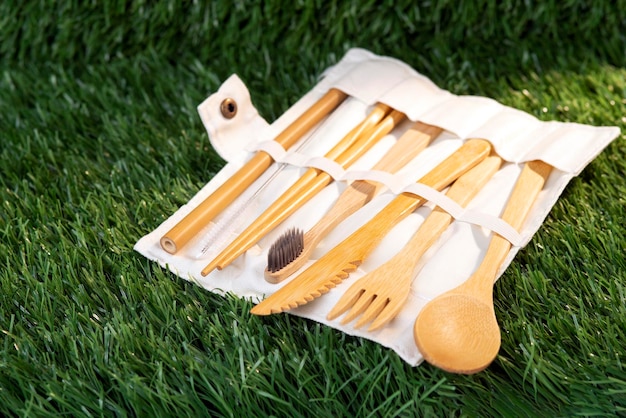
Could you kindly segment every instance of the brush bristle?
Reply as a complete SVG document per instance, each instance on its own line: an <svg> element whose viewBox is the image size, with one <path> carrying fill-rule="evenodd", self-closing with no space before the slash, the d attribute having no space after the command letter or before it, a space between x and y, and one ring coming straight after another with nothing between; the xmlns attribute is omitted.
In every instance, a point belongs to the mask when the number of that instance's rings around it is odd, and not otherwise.
<svg viewBox="0 0 626 418"><path fill-rule="evenodd" d="M297 258L303 250L304 244L304 234L302 230L295 228L291 228L281 235L269 248L267 260L267 267L268 271L273 273L279 271Z"/></svg>

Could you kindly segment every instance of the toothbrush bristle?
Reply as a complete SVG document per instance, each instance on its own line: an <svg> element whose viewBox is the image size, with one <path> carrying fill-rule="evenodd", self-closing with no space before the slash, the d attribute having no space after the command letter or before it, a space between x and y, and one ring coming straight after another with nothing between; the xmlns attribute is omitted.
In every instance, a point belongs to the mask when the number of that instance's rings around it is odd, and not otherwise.
<svg viewBox="0 0 626 418"><path fill-rule="evenodd" d="M304 246L304 233L302 230L295 228L291 228L281 235L269 248L267 259L267 267L268 271L273 273L280 270L292 262L302 253Z"/></svg>

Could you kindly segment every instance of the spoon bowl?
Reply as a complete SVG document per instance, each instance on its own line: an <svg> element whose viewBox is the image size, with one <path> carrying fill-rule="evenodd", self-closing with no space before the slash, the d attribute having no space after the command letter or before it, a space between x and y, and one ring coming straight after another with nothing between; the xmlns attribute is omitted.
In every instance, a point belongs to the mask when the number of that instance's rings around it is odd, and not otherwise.
<svg viewBox="0 0 626 418"><path fill-rule="evenodd" d="M464 374L472 374L483 370L494 360L498 353L501 341L500 331L492 304L487 303L483 300L461 293L453 293L434 300L421 311L414 325L414 336L417 346L427 362L446 371ZM442 321L442 317L449 320ZM432 326L437 323L441 326Z"/></svg>

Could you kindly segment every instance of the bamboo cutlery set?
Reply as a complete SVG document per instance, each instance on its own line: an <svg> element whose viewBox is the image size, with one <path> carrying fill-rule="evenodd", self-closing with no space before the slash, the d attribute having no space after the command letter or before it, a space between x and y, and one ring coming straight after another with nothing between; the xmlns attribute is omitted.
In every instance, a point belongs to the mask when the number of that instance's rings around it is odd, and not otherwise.
<svg viewBox="0 0 626 418"><path fill-rule="evenodd" d="M371 181L357 179L348 185L328 212L307 233L289 228L269 249L265 279L271 283L279 283L286 279L292 280L251 309L252 314L263 315L282 312L313 301L347 278L368 256L393 227L428 200L414 194L402 192L370 220L301 273L297 274L326 234L367 203L382 190L382 185ZM426 360L446 370L462 373L471 373L484 369L495 357L499 348L499 330L493 309L491 290L497 271L512 244L495 233L483 262L467 283L432 301L417 318L414 330L416 343ZM359 318L354 327L371 324L369 328L373 332L393 320L407 300L420 258L440 237L452 221L452 216L436 206L405 247L391 259L355 282L326 316L331 320L345 314L343 324ZM466 206L501 166L502 160L493 152L488 140L469 139L417 182L439 191L449 188L447 197L462 206ZM270 231L278 227L296 210L334 180L331 175L317 168L309 168L231 243L205 266L201 273L204 277L215 269L223 269L253 246ZM272 158L260 150L247 163L161 238L162 248L171 253L178 252L272 164ZM379 103L373 107L369 114L326 154L325 157L346 169L407 118L403 113ZM405 131L374 166L373 170L394 173L412 160L443 132L441 128L416 121ZM551 168L538 160L526 164L503 215L504 220L519 230ZM333 88L282 132L276 141L288 149L346 99L345 94Z"/></svg>
<svg viewBox="0 0 626 418"><path fill-rule="evenodd" d="M492 301L493 284L542 223L568 182L619 134L619 129L542 120L484 97L454 95L442 89L404 63L355 48L327 70L315 87L270 125L257 114L245 85L234 75L197 108L213 147L228 163L190 201L135 245L136 250L186 279L220 294L230 293L260 302L250 310L255 315L289 312L377 342L396 351L406 361L415 366L423 360L450 372L473 373L486 368L499 352L500 333Z"/></svg>

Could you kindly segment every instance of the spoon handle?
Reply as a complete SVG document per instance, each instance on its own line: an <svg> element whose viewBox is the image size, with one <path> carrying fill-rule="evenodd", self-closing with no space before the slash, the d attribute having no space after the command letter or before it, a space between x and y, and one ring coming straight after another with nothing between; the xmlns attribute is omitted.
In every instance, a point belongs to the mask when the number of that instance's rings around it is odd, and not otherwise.
<svg viewBox="0 0 626 418"><path fill-rule="evenodd" d="M551 166L539 160L527 162L518 179L501 216L503 220L519 231L552 169ZM505 238L495 232L484 258L478 268L465 284L468 288L476 290L482 294L493 287L496 275L511 247L511 243Z"/></svg>

